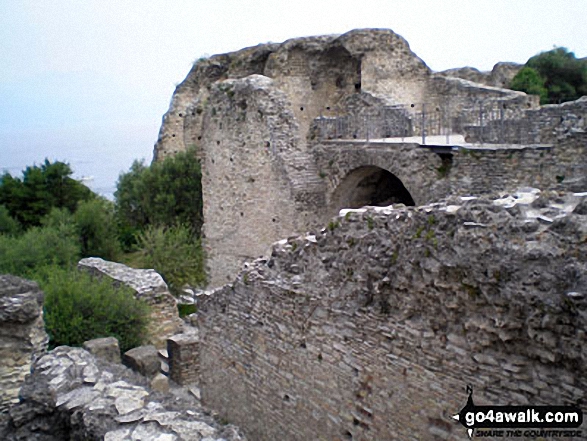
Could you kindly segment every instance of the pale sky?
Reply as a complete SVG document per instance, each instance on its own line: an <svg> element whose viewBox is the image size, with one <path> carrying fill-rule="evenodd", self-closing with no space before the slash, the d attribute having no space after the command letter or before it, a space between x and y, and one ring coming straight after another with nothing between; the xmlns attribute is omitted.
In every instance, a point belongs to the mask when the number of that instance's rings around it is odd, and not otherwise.
<svg viewBox="0 0 587 441"><path fill-rule="evenodd" d="M150 160L162 116L166 111L175 86L186 76L194 60L201 56L231 51L265 42L279 42L299 36L343 33L352 29L371 27L390 28L407 39L413 51L434 70L466 66L489 70L498 61L524 62L532 55L555 46L566 46L579 57L587 57L587 0L368 0L358 1L304 0L290 1L248 0L0 0L0 167L11 164L6 152L27 149L32 143L42 150L42 141L54 146L61 143L71 150L88 148L92 143L101 145L106 153L109 148L125 152L129 158L144 157Z"/></svg>

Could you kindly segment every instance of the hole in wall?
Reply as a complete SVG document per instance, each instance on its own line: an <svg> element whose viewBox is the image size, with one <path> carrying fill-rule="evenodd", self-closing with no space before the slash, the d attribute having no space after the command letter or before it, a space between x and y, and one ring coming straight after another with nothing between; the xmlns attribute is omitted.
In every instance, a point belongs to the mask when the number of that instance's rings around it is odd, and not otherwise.
<svg viewBox="0 0 587 441"><path fill-rule="evenodd" d="M288 402L290 401L290 399L289 395L285 394L283 398L283 401Z"/></svg>
<svg viewBox="0 0 587 441"><path fill-rule="evenodd" d="M304 111L304 107L300 107L300 111Z"/></svg>
<svg viewBox="0 0 587 441"><path fill-rule="evenodd" d="M326 106L326 110L330 110L330 106Z"/></svg>
<svg viewBox="0 0 587 441"><path fill-rule="evenodd" d="M202 139L202 136L198 136L197 139L200 140Z"/></svg>
<svg viewBox="0 0 587 441"><path fill-rule="evenodd" d="M355 83L354 86L355 90L359 91L360 89L361 91L361 83Z"/></svg>
<svg viewBox="0 0 587 441"><path fill-rule="evenodd" d="M183 114L181 113L179 113L179 117L183 117Z"/></svg>
<svg viewBox="0 0 587 441"><path fill-rule="evenodd" d="M414 206L415 202L412 197L399 178L393 174L386 170L376 166L363 166L355 169L348 173L341 181L332 196L331 208L333 213L338 213L341 208L359 208L367 205L372 206L387 206L396 203L402 203L408 206Z"/></svg>
<svg viewBox="0 0 587 441"><path fill-rule="evenodd" d="M344 435L346 440L352 440L353 438L353 436L351 432L347 430L348 431L345 431Z"/></svg>

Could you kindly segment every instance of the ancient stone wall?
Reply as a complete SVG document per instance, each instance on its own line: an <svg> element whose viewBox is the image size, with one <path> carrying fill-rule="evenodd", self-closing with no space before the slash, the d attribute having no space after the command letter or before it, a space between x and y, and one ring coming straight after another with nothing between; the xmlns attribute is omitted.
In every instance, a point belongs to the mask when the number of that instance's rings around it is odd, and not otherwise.
<svg viewBox="0 0 587 441"><path fill-rule="evenodd" d="M148 335L144 336L144 344L152 344L160 348L166 348L167 339L180 331L182 322L179 318L176 299L170 292L163 278L158 273L151 269L134 269L119 263L106 261L100 258L83 258L78 264L78 269L97 277L109 277L115 286L125 285L133 290L136 298L145 302L151 307L151 318L148 330Z"/></svg>
<svg viewBox="0 0 587 441"><path fill-rule="evenodd" d="M32 363L46 351L49 338L45 332L43 318L43 303L44 295L35 282L9 275L0 275L0 414L8 410L10 406L18 402L18 393L26 375L30 373Z"/></svg>
<svg viewBox="0 0 587 441"><path fill-rule="evenodd" d="M587 201L584 195L530 192L495 200L452 197L444 203L425 207L362 209L334 219L318 235L285 239L274 246L271 258L250 264L233 283L213 292L199 307L202 400L230 421L240 425L252 440L311 440L465 439L465 430L450 417L465 405L467 384L473 385L476 404L559 405L584 403L587 396L587 302Z"/></svg>
<svg viewBox="0 0 587 441"><path fill-rule="evenodd" d="M475 124L478 102L491 99L506 99L511 110L525 106L528 98L523 94L433 74L423 61L412 52L404 39L389 29L359 29L340 35L297 38L278 44L261 45L197 61L185 80L178 86L163 122L156 147L155 160L194 146L202 164L204 213L203 242L206 253L210 286L218 286L231 280L243 263L264 254L269 244L282 237L311 229L323 222L330 213L327 200L330 196L322 167L314 162L312 146L321 140L347 138L368 139L421 134L419 113L429 107L437 120L430 117L425 129L430 135L448 126L453 132L465 124ZM411 171L427 169L430 160L407 168ZM424 180L418 186L432 185L427 175L414 176Z"/></svg>
<svg viewBox="0 0 587 441"><path fill-rule="evenodd" d="M251 76L243 79L229 80L215 84L211 89L208 106L203 120L207 129L201 141L202 154L204 218L209 220L203 227L209 279L211 286L225 284L239 269L244 261L260 257L266 250L266 245L316 220L313 207L319 207L324 196L321 181L312 158L303 151L297 134L297 124L290 111L287 97L275 85L273 80L263 76Z"/></svg>
<svg viewBox="0 0 587 441"><path fill-rule="evenodd" d="M466 126L464 132L469 142L526 144L533 143L558 143L563 139L577 132L581 132L587 130L587 96L578 100L556 105L549 105L543 106L538 109L530 109L504 121L498 119L487 121L481 126L478 121L472 126Z"/></svg>

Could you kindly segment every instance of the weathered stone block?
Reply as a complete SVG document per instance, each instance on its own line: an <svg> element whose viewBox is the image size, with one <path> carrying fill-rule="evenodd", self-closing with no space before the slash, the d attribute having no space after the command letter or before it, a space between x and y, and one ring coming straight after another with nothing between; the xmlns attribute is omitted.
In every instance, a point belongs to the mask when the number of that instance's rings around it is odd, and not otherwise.
<svg viewBox="0 0 587 441"><path fill-rule="evenodd" d="M106 338L99 338L87 341L83 343L83 347L95 356L106 360L115 363L120 363L121 361L119 344L117 339L113 337L108 337Z"/></svg>
<svg viewBox="0 0 587 441"><path fill-rule="evenodd" d="M186 385L198 383L199 379L199 335L196 333L180 334L172 337L167 341L169 370L170 378L177 383L181 385Z"/></svg>
<svg viewBox="0 0 587 441"><path fill-rule="evenodd" d="M150 384L151 388L156 391L165 393L169 391L169 382L168 377L162 374L163 373L159 373L151 380Z"/></svg>
<svg viewBox="0 0 587 441"><path fill-rule="evenodd" d="M134 290L136 298L144 301L151 306L151 319L147 335L143 343L152 344L160 348L164 348L166 344L166 339L180 331L182 323L178 313L176 299L170 292L162 277L152 269L134 269L118 263L106 261L100 258L84 258L77 264L79 269L98 277L108 276L116 286L125 285Z"/></svg>
<svg viewBox="0 0 587 441"><path fill-rule="evenodd" d="M43 314L43 293L35 282L9 275L0 275L0 412L4 411L12 404L18 402L18 392L25 377L30 371L31 364L47 350L48 337L44 329Z"/></svg>
<svg viewBox="0 0 587 441"><path fill-rule="evenodd" d="M124 353L123 358L123 363L130 368L147 377L153 377L160 372L160 362L158 350L155 346L151 345L134 348Z"/></svg>

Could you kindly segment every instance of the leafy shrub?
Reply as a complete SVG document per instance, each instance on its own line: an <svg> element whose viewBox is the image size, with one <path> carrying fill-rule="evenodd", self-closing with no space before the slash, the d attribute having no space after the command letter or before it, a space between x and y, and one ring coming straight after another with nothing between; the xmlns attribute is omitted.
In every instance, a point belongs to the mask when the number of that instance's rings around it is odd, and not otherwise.
<svg viewBox="0 0 587 441"><path fill-rule="evenodd" d="M121 175L117 183L117 189L115 193L118 219L120 226L120 236L127 249L132 245L135 235L150 225L169 227L178 223L189 226L195 235L199 236L203 220L202 205L201 169L194 150L190 149L186 152L181 152L172 157L166 158L162 161L155 162L148 167L141 162L135 161L129 172Z"/></svg>
<svg viewBox="0 0 587 441"><path fill-rule="evenodd" d="M149 306L134 297L131 289L122 287L115 289L109 280L97 280L86 274L75 270L70 271L54 267L47 267L36 275L45 294L44 317L46 329L50 337L51 347L62 345L79 346L85 341L95 338L112 336L117 337L122 353L141 344L147 328L149 317Z"/></svg>
<svg viewBox="0 0 587 441"><path fill-rule="evenodd" d="M512 88L533 94L541 95L541 104L552 104L575 100L587 94L587 61L576 58L574 53L565 48L560 47L549 51L543 52L530 58L525 66L534 70L542 81L547 93L545 98L538 80L534 74L524 68L514 78L512 82Z"/></svg>
<svg viewBox="0 0 587 441"><path fill-rule="evenodd" d="M73 217L81 246L81 251L82 257L99 257L113 261L117 259L121 251L120 243L118 242L117 231L117 227L114 214L114 204L102 198L98 198L87 201L80 202L76 211Z"/></svg>
<svg viewBox="0 0 587 441"><path fill-rule="evenodd" d="M510 87L513 90L522 91L528 94L538 95L540 98L540 103L544 104L548 102L548 91L545 86L545 82L536 69L526 66L521 69L513 79Z"/></svg>
<svg viewBox="0 0 587 441"><path fill-rule="evenodd" d="M0 273L7 273L25 277L29 277L38 269L47 265L57 265L63 267L68 267L76 264L80 256L80 249L73 225L62 225L57 225L41 227L33 227L20 236L11 236L0 234Z"/></svg>
<svg viewBox="0 0 587 441"><path fill-rule="evenodd" d="M184 225L178 225L171 227L158 227L150 226L138 236L139 261L141 266L154 269L161 274L173 293L177 295L184 285L198 286L205 283L204 264L203 253L199 239L195 238L190 228Z"/></svg>
<svg viewBox="0 0 587 441"><path fill-rule="evenodd" d="M15 235L19 233L21 229L20 225L17 220L14 219L10 214L8 210L4 205L0 205L0 234Z"/></svg>

